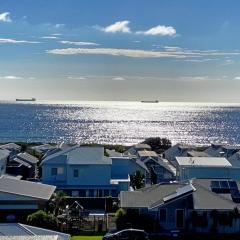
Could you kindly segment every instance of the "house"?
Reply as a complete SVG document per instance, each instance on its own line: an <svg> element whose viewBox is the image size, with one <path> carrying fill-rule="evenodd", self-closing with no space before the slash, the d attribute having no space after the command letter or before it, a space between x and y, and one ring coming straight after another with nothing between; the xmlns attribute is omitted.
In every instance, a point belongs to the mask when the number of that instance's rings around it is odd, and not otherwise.
<svg viewBox="0 0 240 240"><path fill-rule="evenodd" d="M39 145L31 147L31 151L32 150L36 152L40 155L44 155L45 154L49 151L56 149L57 146L55 145L46 144L43 144Z"/></svg>
<svg viewBox="0 0 240 240"><path fill-rule="evenodd" d="M38 169L37 164L38 166L39 159L26 152L22 152L24 153L19 153L13 158L9 161L7 168L7 172L14 175L22 175L24 179L31 178L37 178L38 176Z"/></svg>
<svg viewBox="0 0 240 240"><path fill-rule="evenodd" d="M0 217L1 221L11 220L14 221L18 220L23 219L25 220L26 216L31 213L36 211L36 210L44 208L46 204L49 200L57 187L49 185L44 184L31 182L23 180L20 180L16 178L11 178L3 176L0 179Z"/></svg>
<svg viewBox="0 0 240 240"><path fill-rule="evenodd" d="M145 151L143 150L151 151L151 147L147 144L139 143L141 144L137 144L131 147L126 151L123 154L123 155L128 156L132 156L137 155L138 151Z"/></svg>
<svg viewBox="0 0 240 240"><path fill-rule="evenodd" d="M10 151L6 149L0 149L0 176L6 173L6 169L7 163L8 160L10 155Z"/></svg>
<svg viewBox="0 0 240 240"><path fill-rule="evenodd" d="M240 146L235 146L229 145L218 143L213 143L204 151L206 153L210 156L215 157L224 157L228 159L230 157L238 151L240 150Z"/></svg>
<svg viewBox="0 0 240 240"><path fill-rule="evenodd" d="M232 165L226 158L216 157L176 157L176 161L177 177L178 180L187 180L193 178L230 178L238 180L240 179L240 163L237 165Z"/></svg>
<svg viewBox="0 0 240 240"><path fill-rule="evenodd" d="M2 149L10 151L10 159L13 155L14 156L21 151L21 146L14 143L8 143L6 144L0 145L0 149Z"/></svg>
<svg viewBox="0 0 240 240"><path fill-rule="evenodd" d="M112 160L104 155L104 148L100 147L85 147L73 146L56 153L50 155L43 159L41 164L42 170L42 182L44 183L56 185L58 189L64 190L70 195L76 197L98 197L111 196L116 197L121 190L128 190L130 186L130 178L124 174L124 176L120 178L112 173Z"/></svg>
<svg viewBox="0 0 240 240"><path fill-rule="evenodd" d="M188 156L188 152L193 150L197 147L194 146L182 144L179 143L175 145L166 150L163 154L163 158L167 159L174 167L176 164L176 157L184 156Z"/></svg>
<svg viewBox="0 0 240 240"><path fill-rule="evenodd" d="M146 173L150 171L148 169L147 167L143 162L138 159L127 157L121 156L123 157L111 157L112 163L111 172L111 176L114 180L115 177L116 179L121 178L119 179L123 178L123 179L128 177L128 175L131 175L136 173L136 171L140 171L142 174L146 176Z"/></svg>
<svg viewBox="0 0 240 240"><path fill-rule="evenodd" d="M19 223L0 223L0 240L9 239L14 240L18 239L19 240L39 240L70 240L71 236L68 234L51 230L46 229L28 225L23 224ZM46 237L48 238L43 238Z"/></svg>
<svg viewBox="0 0 240 240"><path fill-rule="evenodd" d="M128 212L134 212L140 215L148 215L151 219L153 231L160 233L173 230L179 230L186 233L195 232L200 232L207 233L211 231L216 231L220 233L236 233L240 231L240 215L237 213L240 208L240 200L239 183L228 179L195 179L184 183L172 183L155 185L131 192L120 192L120 206Z"/></svg>

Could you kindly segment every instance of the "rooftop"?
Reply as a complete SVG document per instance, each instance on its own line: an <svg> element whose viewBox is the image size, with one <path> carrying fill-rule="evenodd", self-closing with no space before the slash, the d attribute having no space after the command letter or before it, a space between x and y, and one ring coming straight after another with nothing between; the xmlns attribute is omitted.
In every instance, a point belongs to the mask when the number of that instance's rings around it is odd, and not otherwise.
<svg viewBox="0 0 240 240"><path fill-rule="evenodd" d="M140 157L158 157L157 153L154 151L148 151L144 150L142 151L138 151L139 158Z"/></svg>
<svg viewBox="0 0 240 240"><path fill-rule="evenodd" d="M12 149L10 150L14 149L20 151L21 150L21 146L14 143L6 143L8 144L0 145L1 150L2 149L7 149L9 150Z"/></svg>
<svg viewBox="0 0 240 240"><path fill-rule="evenodd" d="M40 228L28 225L17 223L0 223L0 239L23 240L36 240L56 240L69 240L71 235L59 232L58 232L51 230Z"/></svg>
<svg viewBox="0 0 240 240"><path fill-rule="evenodd" d="M202 167L200 166L217 167L230 167L232 166L230 162L225 158L217 157L176 157L176 159L177 163L181 166L196 166Z"/></svg>
<svg viewBox="0 0 240 240"><path fill-rule="evenodd" d="M71 165L86 164L84 165L97 164L105 164L110 165L113 161L109 158L104 156L104 148L102 147L84 147L74 146L50 155L46 157L43 161L43 163L44 163L57 160L59 162L60 160Z"/></svg>
<svg viewBox="0 0 240 240"><path fill-rule="evenodd" d="M56 188L55 186L38 183L27 181L21 180L5 177L0 177L0 192L10 193L13 194L18 195L31 197L33 198L45 200L49 200L54 192Z"/></svg>
<svg viewBox="0 0 240 240"><path fill-rule="evenodd" d="M20 159L31 164L37 164L39 161L39 159L32 155L28 153L24 152L25 153L21 153L17 154L17 158L21 158Z"/></svg>

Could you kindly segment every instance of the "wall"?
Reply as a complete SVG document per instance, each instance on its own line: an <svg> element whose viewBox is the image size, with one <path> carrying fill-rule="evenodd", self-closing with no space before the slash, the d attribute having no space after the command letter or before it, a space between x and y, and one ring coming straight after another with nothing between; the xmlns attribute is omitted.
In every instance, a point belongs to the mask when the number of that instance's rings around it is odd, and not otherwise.
<svg viewBox="0 0 240 240"><path fill-rule="evenodd" d="M70 185L78 185L82 186L87 185L97 185L95 186L102 185L108 185L110 184L111 174L111 165L106 165L100 164L102 165L68 165L67 168L67 184ZM78 169L79 171L79 177L74 177L73 175L74 169Z"/></svg>

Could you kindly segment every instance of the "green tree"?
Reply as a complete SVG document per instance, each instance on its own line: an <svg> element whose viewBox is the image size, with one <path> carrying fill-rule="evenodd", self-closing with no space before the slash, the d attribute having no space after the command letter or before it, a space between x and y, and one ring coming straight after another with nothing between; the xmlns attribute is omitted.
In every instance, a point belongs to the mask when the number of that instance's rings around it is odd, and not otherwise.
<svg viewBox="0 0 240 240"><path fill-rule="evenodd" d="M157 153L161 153L163 152L172 146L172 144L170 140L166 138L154 137L149 138L145 139L143 143L150 145L153 151L156 151Z"/></svg>
<svg viewBox="0 0 240 240"><path fill-rule="evenodd" d="M116 225L117 229L124 229L126 226L126 212L121 208L117 210L115 214L116 220Z"/></svg>
<svg viewBox="0 0 240 240"><path fill-rule="evenodd" d="M60 190L58 191L56 191L53 195L50 202L50 205L53 206L53 213L56 217L60 212L60 211L64 209L66 205L67 194L64 191Z"/></svg>
<svg viewBox="0 0 240 240"><path fill-rule="evenodd" d="M51 229L56 230L57 230L58 226L58 220L53 214L49 214L44 211L40 210L32 214L30 214L27 218L27 223L34 226Z"/></svg>
<svg viewBox="0 0 240 240"><path fill-rule="evenodd" d="M136 171L135 174L131 175L130 176L130 184L133 188L134 190L139 189L145 186L145 178L144 173L143 175L140 171Z"/></svg>

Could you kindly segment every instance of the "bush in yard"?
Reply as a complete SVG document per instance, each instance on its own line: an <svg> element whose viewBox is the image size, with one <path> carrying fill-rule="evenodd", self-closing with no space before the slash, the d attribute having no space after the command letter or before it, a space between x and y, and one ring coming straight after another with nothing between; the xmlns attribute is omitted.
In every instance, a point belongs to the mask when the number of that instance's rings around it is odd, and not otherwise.
<svg viewBox="0 0 240 240"><path fill-rule="evenodd" d="M27 223L34 226L50 229L57 230L58 226L58 219L52 214L47 213L41 210L40 210L36 212L31 214L27 217Z"/></svg>

